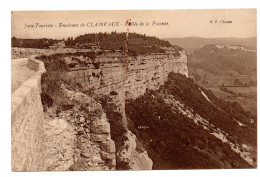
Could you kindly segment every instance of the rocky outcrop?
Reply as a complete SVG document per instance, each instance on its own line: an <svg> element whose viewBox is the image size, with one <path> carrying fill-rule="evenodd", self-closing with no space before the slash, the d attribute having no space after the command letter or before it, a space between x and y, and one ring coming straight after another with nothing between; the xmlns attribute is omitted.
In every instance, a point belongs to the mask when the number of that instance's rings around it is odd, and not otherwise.
<svg viewBox="0 0 260 177"><path fill-rule="evenodd" d="M136 149L136 141L137 141L136 137L132 132L128 130L126 133L126 139L124 142L123 148L118 152L117 153L117 159L118 163L126 164L127 168L130 170L151 170L153 165L153 164L152 160L148 157L148 155L146 151L142 152L138 152Z"/></svg>
<svg viewBox="0 0 260 177"><path fill-rule="evenodd" d="M132 161L133 163L131 167L132 170L152 170L153 165L153 161L148 157L148 155L147 151L143 151L145 152L138 153L133 155Z"/></svg>

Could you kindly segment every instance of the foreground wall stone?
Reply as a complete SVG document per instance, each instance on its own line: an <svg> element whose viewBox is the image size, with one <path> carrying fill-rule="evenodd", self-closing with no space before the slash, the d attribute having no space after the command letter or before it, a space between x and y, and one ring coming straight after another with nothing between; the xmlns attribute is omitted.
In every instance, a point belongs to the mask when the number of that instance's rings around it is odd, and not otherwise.
<svg viewBox="0 0 260 177"><path fill-rule="evenodd" d="M32 76L26 81L12 94L11 99L11 150L12 148L11 157L11 161L12 171L38 171L43 170L43 160L42 156L43 140L43 108L40 95L41 91L41 75L45 72L45 68L43 63L32 57L28 59L28 63L27 67L38 72Z"/></svg>

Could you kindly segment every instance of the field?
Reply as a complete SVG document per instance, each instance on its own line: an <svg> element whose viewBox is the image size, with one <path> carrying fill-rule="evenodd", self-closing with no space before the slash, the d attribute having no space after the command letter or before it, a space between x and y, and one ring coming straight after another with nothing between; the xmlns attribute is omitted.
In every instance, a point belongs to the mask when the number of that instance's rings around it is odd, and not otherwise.
<svg viewBox="0 0 260 177"><path fill-rule="evenodd" d="M257 77L253 75L242 75L237 73L237 72L229 70L225 70L221 75L218 75L212 74L203 70L199 68L189 68L190 70L190 76L193 77L195 82L204 87L211 90L215 95L225 100L232 101L236 101L241 104L241 105L246 111L250 111L252 114L256 115L257 113L257 86L241 87L227 87L228 90L234 92L234 94L233 94L223 91L220 90L220 86L223 84L226 86L235 86L234 82L235 80L239 80L242 84L248 84L251 82L255 82L256 84L257 78Z"/></svg>
<svg viewBox="0 0 260 177"><path fill-rule="evenodd" d="M256 86L253 86L249 87L228 87L228 89L233 91L236 94L232 94L222 91L217 87L207 87L207 89L209 89L217 96L223 99L230 101L235 101L239 103L246 111L250 111L252 114L257 115L257 88ZM238 95L240 93L244 96L238 96Z"/></svg>

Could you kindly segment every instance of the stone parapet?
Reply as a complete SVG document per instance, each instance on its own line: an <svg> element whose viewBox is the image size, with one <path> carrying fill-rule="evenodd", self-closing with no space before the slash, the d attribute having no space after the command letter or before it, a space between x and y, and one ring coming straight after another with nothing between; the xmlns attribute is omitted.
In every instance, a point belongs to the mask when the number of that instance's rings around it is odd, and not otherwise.
<svg viewBox="0 0 260 177"><path fill-rule="evenodd" d="M41 61L35 60L34 56L28 59L27 67L37 72L32 76L19 87L11 96L11 130L12 160L12 171L37 171L42 170L43 166L42 152L43 142L43 133L42 122L44 117L43 114L43 109L40 96L41 90L41 76L45 71L44 65Z"/></svg>

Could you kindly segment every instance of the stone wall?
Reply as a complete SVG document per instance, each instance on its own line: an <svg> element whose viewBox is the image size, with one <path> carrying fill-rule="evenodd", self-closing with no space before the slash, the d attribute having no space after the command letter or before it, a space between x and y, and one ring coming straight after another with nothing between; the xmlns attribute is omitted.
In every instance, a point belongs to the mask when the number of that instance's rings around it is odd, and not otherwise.
<svg viewBox="0 0 260 177"><path fill-rule="evenodd" d="M26 81L12 94L11 99L11 140L12 150L11 154L12 158L11 167L12 165L12 171L36 171L43 170L43 160L42 156L43 140L43 109L40 96L41 90L41 75L45 72L45 68L43 63L32 57L28 59L28 67L38 72L32 76Z"/></svg>

